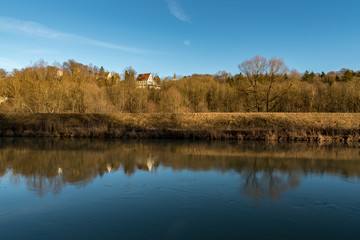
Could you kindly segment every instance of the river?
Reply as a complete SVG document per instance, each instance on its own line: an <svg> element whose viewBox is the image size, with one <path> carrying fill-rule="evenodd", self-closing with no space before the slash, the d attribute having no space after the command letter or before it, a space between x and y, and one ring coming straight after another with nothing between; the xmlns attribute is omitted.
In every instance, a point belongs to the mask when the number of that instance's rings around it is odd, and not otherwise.
<svg viewBox="0 0 360 240"><path fill-rule="evenodd" d="M220 141L215 142L180 140L124 140L29 138L0 138L0 239L195 239L359 239L360 232L360 149L358 145L301 143L230 142Z"/></svg>

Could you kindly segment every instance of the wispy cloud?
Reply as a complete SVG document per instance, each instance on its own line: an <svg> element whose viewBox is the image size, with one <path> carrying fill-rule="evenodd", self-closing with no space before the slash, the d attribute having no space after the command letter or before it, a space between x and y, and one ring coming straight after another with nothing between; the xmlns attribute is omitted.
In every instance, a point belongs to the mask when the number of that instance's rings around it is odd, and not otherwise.
<svg viewBox="0 0 360 240"><path fill-rule="evenodd" d="M191 45L191 41L189 40L185 40L184 43L185 46L190 46Z"/></svg>
<svg viewBox="0 0 360 240"><path fill-rule="evenodd" d="M44 38L55 39L59 39L71 41L74 41L78 43L96 46L106 48L119 50L127 52L136 53L140 54L143 53L154 53L147 50L137 48L133 48L115 44L100 41L72 34L70 34L54 30L43 25L32 21L25 21L18 19L9 18L0 16L0 32L7 32L25 34L31 36Z"/></svg>
<svg viewBox="0 0 360 240"><path fill-rule="evenodd" d="M7 32L20 33L38 37L52 38L56 38L65 37L67 34L62 33L51 29L44 26L35 22L29 21L25 21L17 19L9 18L0 16L0 31Z"/></svg>
<svg viewBox="0 0 360 240"><path fill-rule="evenodd" d="M190 22L190 20L188 16L180 5L177 0L164 0L167 2L169 11L171 12L171 14L180 20L184 22Z"/></svg>

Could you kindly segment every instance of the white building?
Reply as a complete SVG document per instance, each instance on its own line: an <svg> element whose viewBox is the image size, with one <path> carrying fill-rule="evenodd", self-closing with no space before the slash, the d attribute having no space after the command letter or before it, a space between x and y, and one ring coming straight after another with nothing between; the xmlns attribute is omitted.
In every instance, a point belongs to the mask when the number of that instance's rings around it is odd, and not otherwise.
<svg viewBox="0 0 360 240"><path fill-rule="evenodd" d="M4 97L0 96L0 105L4 102L8 100L8 97Z"/></svg>
<svg viewBox="0 0 360 240"><path fill-rule="evenodd" d="M157 89L161 88L157 85L152 76L151 73L147 73L145 74L139 74L136 80L136 84L137 88L153 88Z"/></svg>
<svg viewBox="0 0 360 240"><path fill-rule="evenodd" d="M112 74L110 72L106 72L105 75L106 79L108 80L112 78Z"/></svg>
<svg viewBox="0 0 360 240"><path fill-rule="evenodd" d="M63 76L63 71L61 70L57 70L56 73L56 77L59 78Z"/></svg>

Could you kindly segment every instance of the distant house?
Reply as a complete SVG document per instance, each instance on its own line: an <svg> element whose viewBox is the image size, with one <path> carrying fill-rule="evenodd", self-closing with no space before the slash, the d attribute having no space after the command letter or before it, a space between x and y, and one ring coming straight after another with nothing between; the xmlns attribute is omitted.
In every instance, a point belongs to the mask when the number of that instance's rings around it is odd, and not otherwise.
<svg viewBox="0 0 360 240"><path fill-rule="evenodd" d="M108 80L112 78L112 74L110 72L106 72L105 75L106 79Z"/></svg>
<svg viewBox="0 0 360 240"><path fill-rule="evenodd" d="M0 96L0 106L4 101L5 103L8 99L8 97L4 97Z"/></svg>
<svg viewBox="0 0 360 240"><path fill-rule="evenodd" d="M160 89L160 87L154 80L151 73L148 73L144 74L139 74L136 80L136 84L137 88L149 88Z"/></svg>
<svg viewBox="0 0 360 240"><path fill-rule="evenodd" d="M54 66L48 66L46 67L47 73L47 78L53 79L57 79L61 78L64 74L65 73L61 70ZM30 70L31 72L31 69Z"/></svg>
<svg viewBox="0 0 360 240"><path fill-rule="evenodd" d="M63 71L61 70L57 70L56 75L59 79L61 77L63 76Z"/></svg>

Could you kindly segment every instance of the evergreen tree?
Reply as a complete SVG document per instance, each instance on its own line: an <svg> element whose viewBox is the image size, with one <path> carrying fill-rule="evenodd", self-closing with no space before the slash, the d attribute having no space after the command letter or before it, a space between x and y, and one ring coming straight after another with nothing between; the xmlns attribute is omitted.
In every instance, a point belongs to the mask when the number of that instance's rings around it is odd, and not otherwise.
<svg viewBox="0 0 360 240"><path fill-rule="evenodd" d="M353 78L353 72L349 70L346 70L344 74L343 75L341 80L345 82L351 81Z"/></svg>
<svg viewBox="0 0 360 240"><path fill-rule="evenodd" d="M136 81L135 79L136 71L130 66L126 68L124 74L125 79L124 79L127 84L131 85L135 85L135 81Z"/></svg>
<svg viewBox="0 0 360 240"><path fill-rule="evenodd" d="M307 69L301 79L303 81L309 82L313 82L315 80L316 74L313 72L309 73L309 72Z"/></svg>

